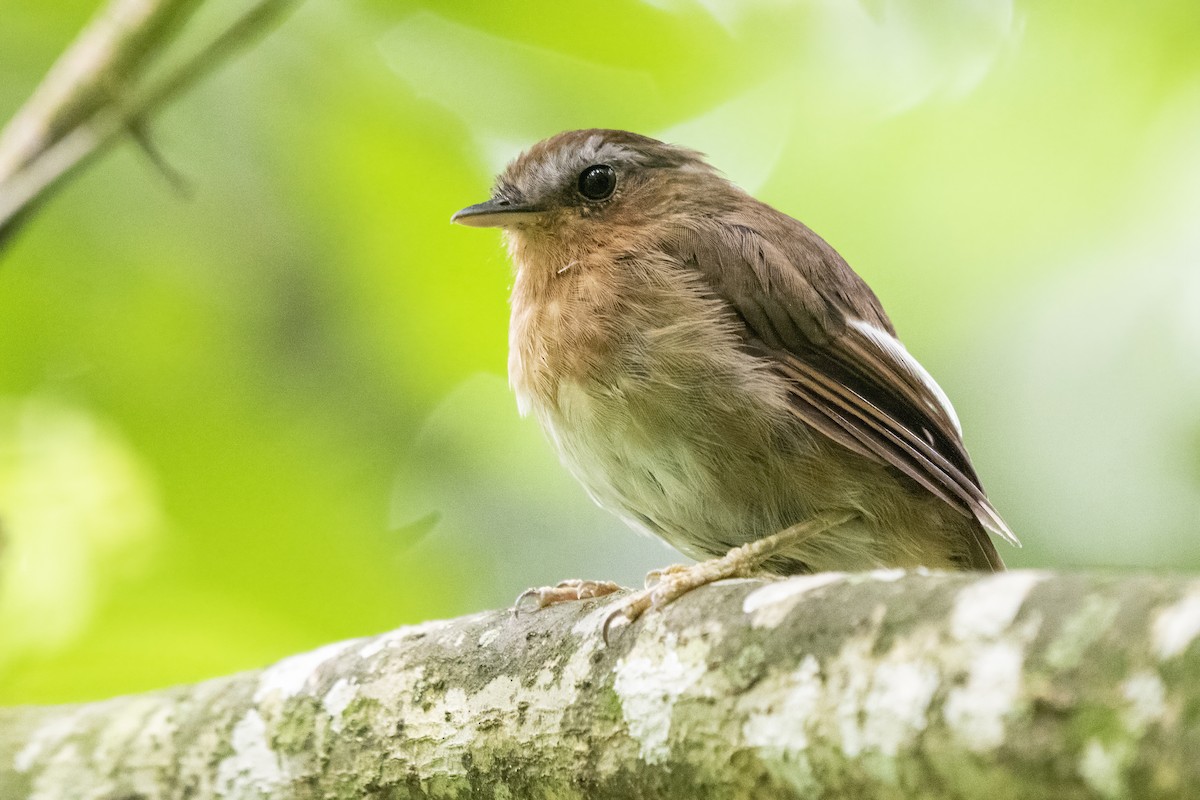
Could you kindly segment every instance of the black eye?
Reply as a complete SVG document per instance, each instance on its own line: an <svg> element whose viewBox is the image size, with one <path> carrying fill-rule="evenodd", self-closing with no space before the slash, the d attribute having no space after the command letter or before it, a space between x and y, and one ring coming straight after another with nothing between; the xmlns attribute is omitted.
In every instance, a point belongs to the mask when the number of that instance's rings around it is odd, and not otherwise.
<svg viewBox="0 0 1200 800"><path fill-rule="evenodd" d="M595 201L603 200L612 195L616 185L616 175L614 169L607 165L602 164L589 166L580 173L578 186L579 192L587 199Z"/></svg>

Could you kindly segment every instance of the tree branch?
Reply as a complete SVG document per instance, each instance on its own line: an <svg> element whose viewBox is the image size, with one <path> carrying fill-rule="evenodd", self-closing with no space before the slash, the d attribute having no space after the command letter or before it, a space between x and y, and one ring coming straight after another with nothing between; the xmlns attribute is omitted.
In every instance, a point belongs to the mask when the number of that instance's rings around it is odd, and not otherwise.
<svg viewBox="0 0 1200 800"><path fill-rule="evenodd" d="M45 79L0 135L0 184L4 183L98 109L111 103L114 88L132 82L166 41L166 33L184 21L197 5L197 0L112 0L85 29L49 71Z"/></svg>
<svg viewBox="0 0 1200 800"><path fill-rule="evenodd" d="M86 162L132 130L144 137L147 120L218 65L270 27L297 0L258 0L197 52L174 67L168 75L147 88L138 81L195 9L200 0L112 0L53 66L41 85L0 134L0 247L5 243L28 214Z"/></svg>
<svg viewBox="0 0 1200 800"><path fill-rule="evenodd" d="M599 628L613 601L577 603L515 617L505 610L405 628L381 636L335 644L258 671L164 691L84 705L0 710L0 798L25 798L517 798L851 797L860 798L1176 798L1200 783L1200 580L1183 577L1114 577L1018 572L990 576L884 573L865 575L820 574L775 583L729 582L698 590L601 644Z"/></svg>

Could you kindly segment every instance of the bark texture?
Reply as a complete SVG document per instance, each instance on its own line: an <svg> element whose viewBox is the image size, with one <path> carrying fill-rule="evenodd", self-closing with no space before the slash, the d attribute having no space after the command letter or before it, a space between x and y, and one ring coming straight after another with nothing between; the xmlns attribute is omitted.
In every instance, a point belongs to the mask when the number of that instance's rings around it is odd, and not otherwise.
<svg viewBox="0 0 1200 800"><path fill-rule="evenodd" d="M223 798L750 798L1178 798L1200 789L1200 579L1016 572L988 576L878 572L859 575L823 574L770 583L743 580L705 587L602 642L598 631L614 600L577 603L519 616L495 611L331 645L257 671L164 691L76 706L0 709L0 798L140 800Z"/></svg>

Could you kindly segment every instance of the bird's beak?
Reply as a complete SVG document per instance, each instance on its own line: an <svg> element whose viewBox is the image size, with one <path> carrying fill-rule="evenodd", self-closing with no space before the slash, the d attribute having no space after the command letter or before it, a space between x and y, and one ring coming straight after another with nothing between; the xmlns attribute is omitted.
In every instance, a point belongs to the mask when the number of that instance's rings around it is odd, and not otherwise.
<svg viewBox="0 0 1200 800"><path fill-rule="evenodd" d="M531 219L540 209L530 205L514 203L505 199L492 199L485 202L463 208L452 216L451 222L473 227L503 227Z"/></svg>

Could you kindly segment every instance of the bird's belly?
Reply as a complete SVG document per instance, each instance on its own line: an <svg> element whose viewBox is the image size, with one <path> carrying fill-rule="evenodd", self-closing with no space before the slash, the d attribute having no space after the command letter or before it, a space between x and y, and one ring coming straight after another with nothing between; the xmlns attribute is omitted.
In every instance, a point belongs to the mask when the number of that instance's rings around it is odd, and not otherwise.
<svg viewBox="0 0 1200 800"><path fill-rule="evenodd" d="M710 369L688 381L676 363L669 380L644 375L640 380L606 384L572 380L559 381L554 405L534 406L561 457L598 504L616 513L633 527L659 536L687 555L700 559L777 531L813 513L802 464L814 456L810 435L792 420L781 403L764 402L763 385L749 387L715 379Z"/></svg>
<svg viewBox="0 0 1200 800"><path fill-rule="evenodd" d="M905 489L889 484L882 470L847 453L849 461L830 461L829 443L801 424L778 418L751 398L703 407L703 403L647 411L641 399L620 392L598 393L578 383L560 384L558 410L536 409L562 460L596 502L637 530L658 536L687 556L700 560L781 531L824 512L851 511L860 516L781 555L767 567L775 572L854 570L875 567L953 567L939 522L945 509L935 504L932 515L907 506ZM881 497L863 495L863 467L872 471ZM875 514L878 509L900 507L916 514L884 521Z"/></svg>

